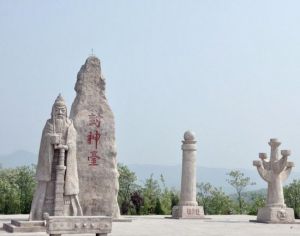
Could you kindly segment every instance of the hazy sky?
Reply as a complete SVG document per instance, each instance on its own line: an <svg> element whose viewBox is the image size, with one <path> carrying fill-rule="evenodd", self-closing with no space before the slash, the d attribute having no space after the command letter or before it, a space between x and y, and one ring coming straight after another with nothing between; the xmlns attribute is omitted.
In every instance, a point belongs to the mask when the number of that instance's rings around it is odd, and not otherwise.
<svg viewBox="0 0 300 236"><path fill-rule="evenodd" d="M41 132L46 120L50 117L51 107L59 91L66 98L69 109L75 97L74 87L77 73L93 48L96 55L100 58L107 85L106 95L115 115L118 160L124 163L181 164L181 142L184 131L190 129L196 131L198 142L198 165L212 167L241 168L252 168L252 160L258 159L258 152L269 152L268 139L277 137L283 142L281 148L292 150L291 160L296 163L296 171L300 170L300 1L278 1L248 0L240 1L194 0L157 0L115 1L111 0L85 1L26 1L0 0L0 137L0 156L20 149L38 153Z"/></svg>

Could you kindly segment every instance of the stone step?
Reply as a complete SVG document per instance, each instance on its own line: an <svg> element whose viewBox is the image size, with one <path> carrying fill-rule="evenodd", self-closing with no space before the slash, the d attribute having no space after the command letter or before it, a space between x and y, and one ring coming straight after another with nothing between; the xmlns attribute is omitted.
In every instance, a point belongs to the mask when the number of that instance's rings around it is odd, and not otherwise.
<svg viewBox="0 0 300 236"><path fill-rule="evenodd" d="M13 233L19 233L25 232L23 233L32 232L45 232L46 230L47 229L43 226L36 226L22 227L16 226L10 223L3 223L3 229L8 232Z"/></svg>
<svg viewBox="0 0 300 236"><path fill-rule="evenodd" d="M43 221L30 221L26 220L28 221L24 220L11 220L11 224L16 226L23 227L41 226L45 226L45 222Z"/></svg>

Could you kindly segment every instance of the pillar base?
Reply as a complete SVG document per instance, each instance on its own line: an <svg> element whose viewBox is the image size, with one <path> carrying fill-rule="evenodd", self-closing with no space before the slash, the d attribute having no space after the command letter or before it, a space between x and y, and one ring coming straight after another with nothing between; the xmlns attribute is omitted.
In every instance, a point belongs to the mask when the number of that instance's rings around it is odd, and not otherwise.
<svg viewBox="0 0 300 236"><path fill-rule="evenodd" d="M257 220L258 222L267 223L293 223L295 220L294 215L294 211L292 208L280 207L265 207L258 210Z"/></svg>
<svg viewBox="0 0 300 236"><path fill-rule="evenodd" d="M205 217L204 215L204 211L202 206L174 206L172 209L172 218L177 218L177 219L181 218L188 219L200 219Z"/></svg>

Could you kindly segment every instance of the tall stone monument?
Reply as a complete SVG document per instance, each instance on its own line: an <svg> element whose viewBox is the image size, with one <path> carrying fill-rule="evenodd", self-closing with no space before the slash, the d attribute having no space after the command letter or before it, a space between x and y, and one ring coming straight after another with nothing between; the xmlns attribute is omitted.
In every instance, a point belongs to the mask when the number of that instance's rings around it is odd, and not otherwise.
<svg viewBox="0 0 300 236"><path fill-rule="evenodd" d="M120 214L117 201L118 187L118 175L116 158L115 133L114 116L108 104L105 94L105 80L101 72L100 60L94 56L90 56L82 67L78 73L75 88L77 94L72 106L70 116L74 120L74 125L77 131L77 155L80 193L79 197L84 215L98 215L111 216L118 218Z"/></svg>
<svg viewBox="0 0 300 236"><path fill-rule="evenodd" d="M283 191L282 182L287 179L294 165L293 162L288 162L287 159L290 154L290 150L281 150L282 158L279 159L278 147L282 144L276 139L270 139L269 145L271 146L271 156L269 161L266 153L259 153L260 160L253 161L253 165L256 166L258 171L260 175L268 184L267 205L263 208L259 209L257 217L257 222L274 223L289 223L294 222L294 210L291 208L287 208L284 202L284 198Z"/></svg>
<svg viewBox="0 0 300 236"><path fill-rule="evenodd" d="M204 214L203 207L198 205L196 198L196 159L197 151L195 135L192 131L186 131L184 134L184 139L182 142L182 152L183 150L182 159L182 167L181 188L181 192L180 197L179 206L174 206L172 210L172 218L204 218Z"/></svg>

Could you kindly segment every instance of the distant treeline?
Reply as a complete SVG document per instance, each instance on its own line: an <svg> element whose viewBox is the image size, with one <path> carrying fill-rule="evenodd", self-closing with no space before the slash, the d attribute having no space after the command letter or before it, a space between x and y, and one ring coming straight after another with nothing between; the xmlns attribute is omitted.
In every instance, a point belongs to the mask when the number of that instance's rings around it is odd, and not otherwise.
<svg viewBox="0 0 300 236"><path fill-rule="evenodd" d="M35 172L36 168L32 165L33 166L24 166L15 168L11 168L7 169L0 168L0 214L26 214L30 212L31 203L36 185L35 176Z"/></svg>
<svg viewBox="0 0 300 236"><path fill-rule="evenodd" d="M119 190L118 201L122 215L135 215L154 214L167 215L171 214L172 207L178 204L179 200L179 190L166 187L164 177L161 175L159 179L155 179L152 174L146 179L142 185L138 184L136 175L125 164L118 164L118 169L120 174L119 181ZM197 183L197 202L204 207L205 214L209 215L216 214L245 214L256 215L259 208L264 207L266 200L266 190L246 192L247 186L254 184L241 171L233 170L227 174L227 182L236 190L236 194L232 195L226 195L221 188L217 188L208 183ZM15 168L6 169L0 168L0 214L29 214L31 203L36 185L35 176L36 166L24 166ZM300 180L295 180L284 188L285 203L289 207L294 208L296 218L300 217Z"/></svg>

